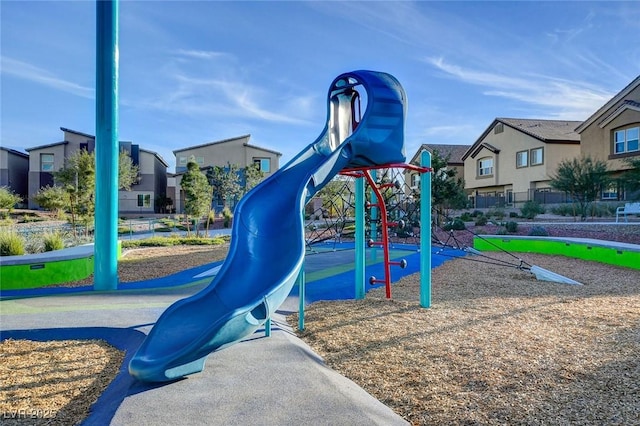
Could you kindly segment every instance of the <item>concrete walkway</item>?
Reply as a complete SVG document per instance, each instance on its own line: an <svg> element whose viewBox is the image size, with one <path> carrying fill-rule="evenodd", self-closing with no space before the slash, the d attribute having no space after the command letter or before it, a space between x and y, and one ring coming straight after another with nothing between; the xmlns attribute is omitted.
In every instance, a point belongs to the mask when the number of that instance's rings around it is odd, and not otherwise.
<svg viewBox="0 0 640 426"><path fill-rule="evenodd" d="M273 319L272 334L268 338L260 331L244 341L209 356L205 370L182 380L168 384L152 385L136 382L127 372L128 361L160 314L174 301L199 291L206 283L177 288L76 294L7 300L0 302L1 338L27 338L35 340L52 340L78 338L101 338L127 353L120 373L92 408L92 412L85 425L241 425L394 425L407 424L402 418L349 380L328 368L306 344L296 337L285 321L284 315L298 307L298 300L289 299Z"/></svg>

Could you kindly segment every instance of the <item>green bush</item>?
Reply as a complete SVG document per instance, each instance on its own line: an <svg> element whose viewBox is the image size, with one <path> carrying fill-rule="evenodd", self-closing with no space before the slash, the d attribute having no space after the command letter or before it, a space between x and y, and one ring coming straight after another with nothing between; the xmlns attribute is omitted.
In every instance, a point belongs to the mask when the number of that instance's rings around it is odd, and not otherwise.
<svg viewBox="0 0 640 426"><path fill-rule="evenodd" d="M448 222L443 226L443 230L445 231L454 230L462 230L466 229L465 223L464 223L461 219L457 218L452 221Z"/></svg>
<svg viewBox="0 0 640 426"><path fill-rule="evenodd" d="M507 229L503 227L497 229L495 234L498 235L507 235L508 233Z"/></svg>
<svg viewBox="0 0 640 426"><path fill-rule="evenodd" d="M485 214L481 211L479 210L475 210L470 214L474 217L484 216L483 215Z"/></svg>
<svg viewBox="0 0 640 426"><path fill-rule="evenodd" d="M564 216L573 216L574 214L574 207L570 204L562 204L551 208L551 212L554 214Z"/></svg>
<svg viewBox="0 0 640 426"><path fill-rule="evenodd" d="M177 245L220 245L228 242L230 238L227 236L211 238L201 237L185 237L175 236L163 237L162 236L139 240L128 240L122 241L122 248L154 247L165 247Z"/></svg>
<svg viewBox="0 0 640 426"><path fill-rule="evenodd" d="M518 228L518 223L514 221L509 221L505 223L505 228L509 233L513 233L517 232Z"/></svg>
<svg viewBox="0 0 640 426"><path fill-rule="evenodd" d="M45 233L43 236L43 243L45 252L57 250L60 250L64 248L64 240L62 235L57 232L52 233Z"/></svg>
<svg viewBox="0 0 640 426"><path fill-rule="evenodd" d="M464 212L460 217L460 219L466 222L471 221L472 221L472 216L470 212Z"/></svg>
<svg viewBox="0 0 640 426"><path fill-rule="evenodd" d="M547 236L549 235L546 229L540 226L535 226L531 228L528 234L530 236Z"/></svg>
<svg viewBox="0 0 640 426"><path fill-rule="evenodd" d="M23 237L12 231L2 230L0 233L0 256L8 256L21 255L25 254L25 247L24 249L25 242Z"/></svg>
<svg viewBox="0 0 640 426"><path fill-rule="evenodd" d="M509 212L509 217L512 218L517 218L519 216L517 212Z"/></svg>
<svg viewBox="0 0 640 426"><path fill-rule="evenodd" d="M232 218L233 218L233 214L229 207L225 206L222 211L223 221L223 225L226 229L230 226Z"/></svg>
<svg viewBox="0 0 640 426"><path fill-rule="evenodd" d="M529 219L534 219L537 215L545 213L545 209L537 202L532 200L528 200L530 201L525 202L521 209L521 213L522 217Z"/></svg>
<svg viewBox="0 0 640 426"><path fill-rule="evenodd" d="M475 225L478 226L482 226L487 225L488 222L488 218L486 216L482 215L480 216L478 216L475 222Z"/></svg>
<svg viewBox="0 0 640 426"><path fill-rule="evenodd" d="M504 218L505 214L504 210L500 208L495 208L497 209L490 210L487 214L487 216L492 217L493 217L499 220L503 218Z"/></svg>

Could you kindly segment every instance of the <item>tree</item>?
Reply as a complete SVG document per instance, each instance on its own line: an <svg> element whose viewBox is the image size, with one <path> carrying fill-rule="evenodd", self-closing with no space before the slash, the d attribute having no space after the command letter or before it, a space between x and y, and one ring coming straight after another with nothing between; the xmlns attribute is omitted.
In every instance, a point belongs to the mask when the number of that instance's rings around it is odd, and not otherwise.
<svg viewBox="0 0 640 426"><path fill-rule="evenodd" d="M355 215L355 213L352 208L350 212L350 204L344 199L345 195L352 193L355 189L350 186L351 180L339 175L338 175L326 184L321 190L317 192L316 197L319 197L322 201L322 214L325 214L332 218L335 217L344 218Z"/></svg>
<svg viewBox="0 0 640 426"><path fill-rule="evenodd" d="M69 211L71 215L71 221L75 236L77 219L85 223L85 233L88 232L88 226L93 219L95 206L95 158L93 154L85 150L78 150L65 160L65 166L61 169L53 173L55 183L63 188L68 195L69 199Z"/></svg>
<svg viewBox="0 0 640 426"><path fill-rule="evenodd" d="M119 155L119 159L118 182L119 190L124 190L129 191L134 183L139 181L138 175L139 171L139 167L133 164L133 161L129 154L125 151L120 151Z"/></svg>
<svg viewBox="0 0 640 426"><path fill-rule="evenodd" d="M54 213L57 218L60 218L65 209L70 203L68 192L61 186L49 186L47 185L38 191L33 198L39 206Z"/></svg>
<svg viewBox="0 0 640 426"><path fill-rule="evenodd" d="M212 190L206 176L199 168L198 164L191 159L187 164L187 170L183 176L180 184L185 195L185 204L184 209L187 221L189 224L189 218L192 217L198 220L203 216L208 213L211 205L211 198ZM196 236L199 236L199 230L196 223Z"/></svg>
<svg viewBox="0 0 640 426"><path fill-rule="evenodd" d="M2 186L4 187L0 187L0 209L6 210L4 216L7 217L12 211L16 204L22 202L22 198L18 195L13 192L10 188Z"/></svg>
<svg viewBox="0 0 640 426"><path fill-rule="evenodd" d="M217 196L222 202L223 207L228 206L228 201L242 195L243 191L240 181L239 165L227 163L226 167L218 166L213 166L208 168L206 176L212 189L212 199Z"/></svg>
<svg viewBox="0 0 640 426"><path fill-rule="evenodd" d="M628 158L624 160L629 166L631 168L623 172L621 179L625 189L630 196L636 199L640 199L640 158Z"/></svg>
<svg viewBox="0 0 640 426"><path fill-rule="evenodd" d="M245 183L242 194L243 195L250 191L253 188L264 178L264 172L260 171L259 165L255 163L245 167L244 171Z"/></svg>
<svg viewBox="0 0 640 426"><path fill-rule="evenodd" d="M457 171L452 168L448 168L448 164L450 157L450 153L445 157L441 156L438 150L434 150L432 154L431 164L432 170L432 177L431 181L432 191L432 207L436 212L436 223L439 223L439 216L447 217L449 209L460 209L465 207L467 202L467 197L464 188L464 179L456 177Z"/></svg>
<svg viewBox="0 0 640 426"><path fill-rule="evenodd" d="M556 171L550 182L552 188L565 192L578 206L581 220L586 220L588 210L592 202L596 200L601 190L609 184L610 180L607 174L607 166L605 162L600 160L594 160L588 156L584 156L569 160L565 159L560 162Z"/></svg>
<svg viewBox="0 0 640 426"><path fill-rule="evenodd" d="M71 221L75 232L76 224L79 219L85 224L85 233L89 230L94 218L95 202L95 153L83 149L75 152L65 160L65 167L53 173L55 185L61 187L67 195L63 200L67 203L63 208L67 209L71 215ZM118 189L129 190L133 183L137 181L138 167L134 165L129 154L122 150L119 154ZM51 203L48 207L36 200L45 209L53 208L55 210L58 201L54 202L53 198L60 196L59 190L47 190L44 194L40 193L44 200Z"/></svg>

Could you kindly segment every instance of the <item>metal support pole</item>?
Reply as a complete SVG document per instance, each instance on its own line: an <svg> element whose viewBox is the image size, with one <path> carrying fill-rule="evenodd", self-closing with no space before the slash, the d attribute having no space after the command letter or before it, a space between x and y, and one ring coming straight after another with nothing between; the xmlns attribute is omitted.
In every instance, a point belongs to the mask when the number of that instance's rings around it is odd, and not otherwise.
<svg viewBox="0 0 640 426"><path fill-rule="evenodd" d="M431 305L431 195L431 171L421 172L420 179L420 248L421 252L420 261L420 306L428 309ZM431 168L431 154L424 149L421 154L421 166Z"/></svg>
<svg viewBox="0 0 640 426"><path fill-rule="evenodd" d="M355 179L355 221L356 225L355 234L355 299L364 299L366 294L365 273L366 261L365 238L365 215L364 211L365 201L365 180L362 176Z"/></svg>
<svg viewBox="0 0 640 426"><path fill-rule="evenodd" d="M301 269L296 280L296 284L298 285L299 297L299 314L298 329L302 332L305 328L305 323L304 319L305 311L305 280L304 263Z"/></svg>
<svg viewBox="0 0 640 426"><path fill-rule="evenodd" d="M378 233L377 226L378 213L379 209L375 206L378 202L375 192L373 188L371 188L371 198L370 219L370 238L376 241L377 231ZM374 262L377 261L377 253L376 246L373 246L370 251L371 260ZM364 173L370 173L371 180L375 183L377 179L377 170L372 170Z"/></svg>
<svg viewBox="0 0 640 426"><path fill-rule="evenodd" d="M271 317L269 316L265 322L265 337L270 337L271 335Z"/></svg>
<svg viewBox="0 0 640 426"><path fill-rule="evenodd" d="M118 0L98 0L96 4L97 20L96 53L96 179L94 283L94 290L116 290L118 285L117 265L118 241L117 227L118 209L118 158L119 154L118 127Z"/></svg>

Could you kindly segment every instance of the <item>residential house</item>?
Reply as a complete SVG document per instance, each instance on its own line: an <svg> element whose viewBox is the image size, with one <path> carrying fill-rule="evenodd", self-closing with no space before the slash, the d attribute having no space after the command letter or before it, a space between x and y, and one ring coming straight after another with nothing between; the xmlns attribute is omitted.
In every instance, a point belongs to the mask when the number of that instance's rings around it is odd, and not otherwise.
<svg viewBox="0 0 640 426"><path fill-rule="evenodd" d="M640 75L634 80L577 127L576 132L580 135L581 145L581 154L596 160L605 161L614 178L620 176L621 172L630 168L624 159L640 158ZM630 200L630 195L620 182L614 182L610 187L603 190L601 198L605 200Z"/></svg>
<svg viewBox="0 0 640 426"><path fill-rule="evenodd" d="M168 165L157 153L140 148L139 145L128 142L120 142L120 151L126 151L131 157L134 165L138 166L138 178L130 191L119 191L119 213L156 213L156 198L166 196L167 181L166 172ZM63 141L26 149L29 154L29 169L28 186L29 208L38 208L37 203L31 199L42 187L54 185L53 172L65 167L65 159L82 149L92 153L95 149L95 136L62 127L63 135Z"/></svg>
<svg viewBox="0 0 640 426"><path fill-rule="evenodd" d="M25 153L12 149L4 147L0 147L0 187L8 187L10 191L21 197L26 206L28 195L28 185L27 185L29 166L29 155Z"/></svg>
<svg viewBox="0 0 640 426"><path fill-rule="evenodd" d="M442 158L448 158L446 169L454 169L456 173L455 177L464 179L464 163L462 158L465 153L470 147L470 145L435 144L434 144L422 144L408 163L410 164L419 166L421 161L421 153L424 151L429 151L433 156L434 150ZM407 170L405 172L405 182L412 188L417 188L419 185L420 175L417 171Z"/></svg>
<svg viewBox="0 0 640 426"><path fill-rule="evenodd" d="M213 166L225 167L230 164L243 169L250 165L256 164L266 177L278 170L281 153L257 146L249 143L250 134L175 150L173 152L176 158L176 180L175 184L176 192L181 195L176 197L176 211L181 212L184 205L184 196L180 188L181 175L187 170L187 164L190 159L195 160L201 169L205 170ZM214 202L214 209L220 210L223 204L221 199L217 198Z"/></svg>
<svg viewBox="0 0 640 426"><path fill-rule="evenodd" d="M462 157L464 164L465 189L471 192L472 200L476 208L499 206L517 206L529 200L535 200L545 203L562 201L550 198L553 195L563 195L550 192L550 180L562 160L570 159L580 156L580 136L575 130L582 122L574 121L505 118L496 118L465 153Z"/></svg>

